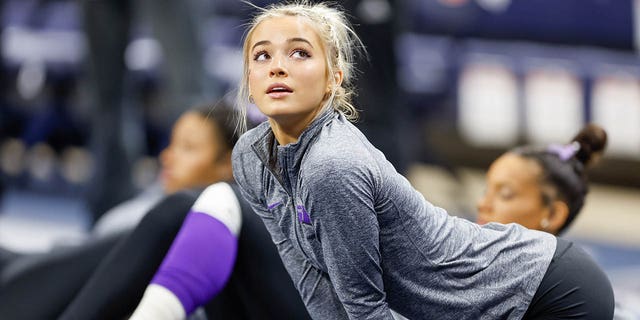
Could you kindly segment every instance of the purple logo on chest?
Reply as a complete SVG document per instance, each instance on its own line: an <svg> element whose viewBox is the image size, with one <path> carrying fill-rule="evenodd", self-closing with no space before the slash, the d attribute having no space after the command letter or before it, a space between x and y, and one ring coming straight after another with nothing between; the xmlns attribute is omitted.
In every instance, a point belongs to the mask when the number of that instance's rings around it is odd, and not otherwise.
<svg viewBox="0 0 640 320"><path fill-rule="evenodd" d="M271 210L281 205L282 203L282 201L278 201L278 202L273 203L267 206L268 210Z"/></svg>
<svg viewBox="0 0 640 320"><path fill-rule="evenodd" d="M298 220L302 222L303 223L311 225L311 222L310 217L304 206L300 205L298 205L297 207L296 205L297 211Z"/></svg>

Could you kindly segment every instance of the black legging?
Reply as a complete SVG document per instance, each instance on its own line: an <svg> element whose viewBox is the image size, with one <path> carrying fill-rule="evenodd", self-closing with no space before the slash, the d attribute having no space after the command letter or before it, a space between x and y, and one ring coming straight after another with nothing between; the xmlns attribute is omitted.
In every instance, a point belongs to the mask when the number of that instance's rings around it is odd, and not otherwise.
<svg viewBox="0 0 640 320"><path fill-rule="evenodd" d="M541 282L523 319L529 320L556 319L583 319L604 320L613 319L614 301L613 290L607 277L586 252L571 242L558 238L557 247L553 258Z"/></svg>
<svg viewBox="0 0 640 320"><path fill-rule="evenodd" d="M195 200L195 195L177 194L166 198L154 207L143 220L136 229L104 238L93 240L80 246L60 249L49 253L16 258L2 269L0 280L0 318L28 320L56 319L83 287L85 292L99 285L100 290L83 295L81 302L94 299L99 302L101 295L113 294L110 286L126 281L144 287L161 262L189 209ZM96 273L105 272L97 267L109 263L113 265L107 270L114 275L105 280L109 283L104 286L94 279ZM117 292L123 296L123 300L135 306L141 295L136 291ZM121 314L127 311L120 311L130 305L114 305L107 311ZM141 279L121 277L120 274L137 271ZM82 317L81 319L91 319L94 317Z"/></svg>
<svg viewBox="0 0 640 320"><path fill-rule="evenodd" d="M112 251L60 318L64 320L105 319L121 319L131 313L140 300L146 288L159 266L172 241L180 228L190 206L198 196L182 194L179 199L183 202L179 208L157 210L149 212L135 230ZM242 208L242 223L236 260L231 277L222 291L210 302L205 306L206 314L212 319L242 320L287 318L304 320L310 318L300 297L282 263L270 236L261 220L240 197L235 186L232 184Z"/></svg>
<svg viewBox="0 0 640 320"><path fill-rule="evenodd" d="M54 319L65 307L91 275L102 259L116 243L119 235L93 241L78 247L60 248L49 253L23 256L15 258L2 269L0 281L0 319L19 319L23 320L36 319Z"/></svg>
<svg viewBox="0 0 640 320"><path fill-rule="evenodd" d="M132 311L141 299L145 289L160 265L190 208L197 198L197 194L189 193L179 193L167 197L147 213L135 229L117 244L102 261L96 270L64 312L59 319L122 319Z"/></svg>

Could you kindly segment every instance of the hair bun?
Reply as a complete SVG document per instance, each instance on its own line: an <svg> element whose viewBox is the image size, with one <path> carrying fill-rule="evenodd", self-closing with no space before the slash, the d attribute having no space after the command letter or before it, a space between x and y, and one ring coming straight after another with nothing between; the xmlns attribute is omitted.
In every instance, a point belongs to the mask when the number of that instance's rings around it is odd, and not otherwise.
<svg viewBox="0 0 640 320"><path fill-rule="evenodd" d="M571 140L580 143L580 148L576 154L575 157L586 166L594 165L600 157L598 156L603 153L607 143L607 132L597 124L589 123Z"/></svg>

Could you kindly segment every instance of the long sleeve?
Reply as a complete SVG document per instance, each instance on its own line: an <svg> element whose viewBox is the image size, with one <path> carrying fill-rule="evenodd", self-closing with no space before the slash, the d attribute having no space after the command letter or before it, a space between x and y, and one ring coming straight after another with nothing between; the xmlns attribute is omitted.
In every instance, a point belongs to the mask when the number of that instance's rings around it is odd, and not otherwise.
<svg viewBox="0 0 640 320"><path fill-rule="evenodd" d="M394 319L387 305L382 276L382 269L380 265L379 234L379 226L374 205L376 184L375 175L369 165L352 162L357 161L343 158L317 164L306 183L308 189L303 200L311 217L317 237L321 244L322 252L329 277L339 298L351 319Z"/></svg>

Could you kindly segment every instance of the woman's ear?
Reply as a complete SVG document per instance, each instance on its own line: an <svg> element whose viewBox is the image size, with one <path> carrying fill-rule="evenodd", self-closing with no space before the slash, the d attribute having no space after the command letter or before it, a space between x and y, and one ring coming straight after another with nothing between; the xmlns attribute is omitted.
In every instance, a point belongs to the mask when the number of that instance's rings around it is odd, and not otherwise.
<svg viewBox="0 0 640 320"><path fill-rule="evenodd" d="M335 84L338 86L340 86L343 80L344 75L342 70L338 70L334 72L334 76Z"/></svg>
<svg viewBox="0 0 640 320"><path fill-rule="evenodd" d="M327 87L325 93L324 99L327 99L335 88L334 89L334 85L336 88L340 86L343 80L343 73L341 70L337 70L339 71L334 72L334 79L335 83L331 82L327 82Z"/></svg>
<svg viewBox="0 0 640 320"><path fill-rule="evenodd" d="M216 163L216 169L218 176L221 181L232 181L233 179L232 165L231 156L231 150L223 152L225 153L220 157Z"/></svg>
<svg viewBox="0 0 640 320"><path fill-rule="evenodd" d="M568 206L564 201L558 200L554 200L550 205L550 209L549 216L544 219L547 220L546 225L545 231L555 234L558 234L559 230L564 226L568 218L569 214L569 210Z"/></svg>

